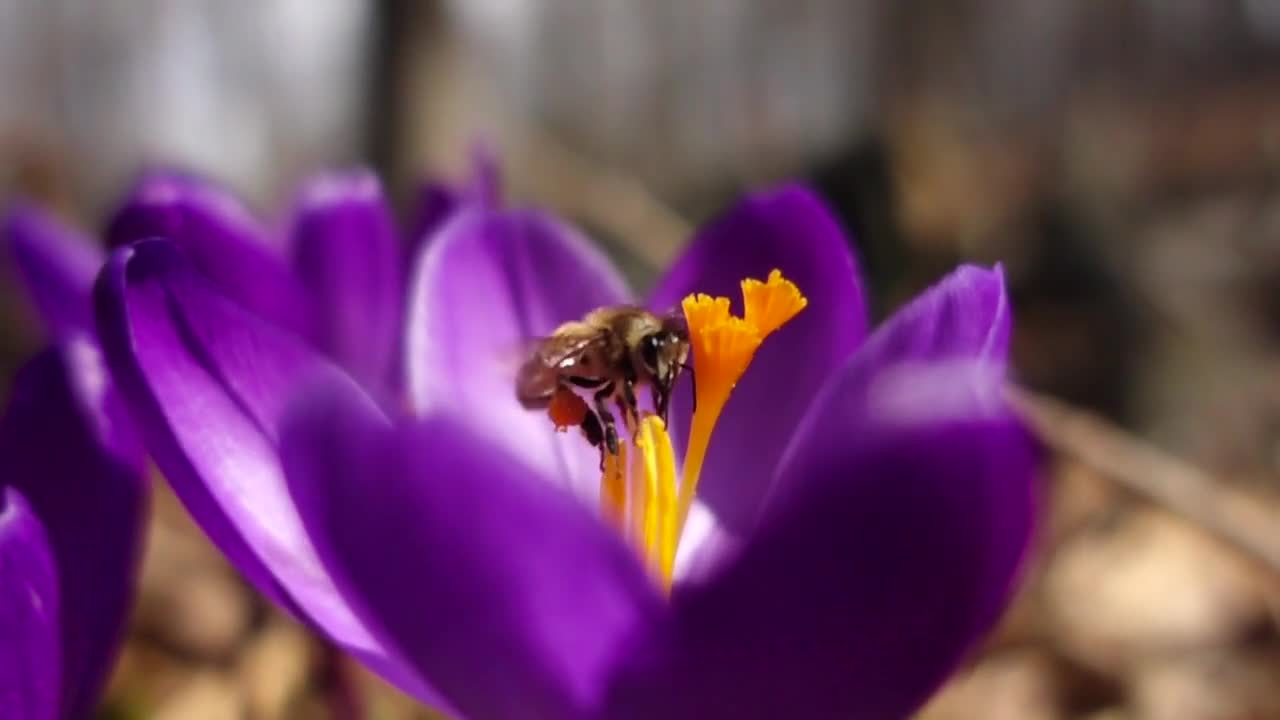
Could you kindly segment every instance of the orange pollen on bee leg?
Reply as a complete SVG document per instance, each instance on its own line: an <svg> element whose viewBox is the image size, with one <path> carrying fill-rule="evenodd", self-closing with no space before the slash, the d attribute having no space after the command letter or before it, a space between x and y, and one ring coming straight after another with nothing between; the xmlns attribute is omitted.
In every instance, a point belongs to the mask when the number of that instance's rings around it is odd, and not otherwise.
<svg viewBox="0 0 1280 720"><path fill-rule="evenodd" d="M588 408L584 400L567 388L559 387L553 395L547 409L548 416L558 431L565 431L568 427L581 425L587 416Z"/></svg>

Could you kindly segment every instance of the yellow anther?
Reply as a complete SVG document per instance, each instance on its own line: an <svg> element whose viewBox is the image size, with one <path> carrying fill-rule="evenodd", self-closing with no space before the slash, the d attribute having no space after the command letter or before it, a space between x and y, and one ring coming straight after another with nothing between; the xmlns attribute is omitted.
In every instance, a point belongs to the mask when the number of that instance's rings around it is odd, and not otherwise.
<svg viewBox="0 0 1280 720"><path fill-rule="evenodd" d="M619 446L619 455L607 454L605 458L605 467L602 475L600 491L601 512L608 522L618 531L626 532L627 486L626 480L627 464L627 447Z"/></svg>
<svg viewBox="0 0 1280 720"><path fill-rule="evenodd" d="M657 458L650 431L647 439L643 430L635 439L632 467L633 486L640 492L643 499L638 505L635 512L635 519L640 531L637 547L646 566L655 577L658 573L659 563L654 551L656 547L656 536L659 526L659 516L660 508L657 501L660 471L657 465Z"/></svg>
<svg viewBox="0 0 1280 720"><path fill-rule="evenodd" d="M648 475L644 469L645 452L638 449L632 456L628 484L629 502L627 516L626 536L633 547L637 549L643 558L646 541L645 519L650 501Z"/></svg>
<svg viewBox="0 0 1280 720"><path fill-rule="evenodd" d="M741 284L744 301L744 319L758 329L762 338L767 336L786 323L807 306L807 299L800 292L795 284L783 278L780 270L774 269L765 282L752 278L744 279Z"/></svg>
<svg viewBox="0 0 1280 720"><path fill-rule="evenodd" d="M645 565L658 579L663 588L670 588L672 564L666 561L667 527L675 517L676 503L676 454L672 449L666 426L657 415L645 415L636 431L634 454L631 458L631 487L639 500L631 510L631 519L635 528L640 530L636 546Z"/></svg>
<svg viewBox="0 0 1280 720"><path fill-rule="evenodd" d="M670 587L672 564L665 561L665 528L674 520L676 503L676 462L670 438L661 419L653 415L646 415L640 419L633 444L619 447L619 455L607 455L601 488L602 509L606 516L628 539L645 565L665 589Z"/></svg>
<svg viewBox="0 0 1280 720"><path fill-rule="evenodd" d="M673 527L677 517L678 494L676 460L670 437L659 417L651 416L643 420L639 442L645 446L647 456L652 447L654 464L657 471L655 493L653 502L657 509L657 522L649 545L658 567L658 575L665 589L669 590L673 577L675 552L678 540Z"/></svg>

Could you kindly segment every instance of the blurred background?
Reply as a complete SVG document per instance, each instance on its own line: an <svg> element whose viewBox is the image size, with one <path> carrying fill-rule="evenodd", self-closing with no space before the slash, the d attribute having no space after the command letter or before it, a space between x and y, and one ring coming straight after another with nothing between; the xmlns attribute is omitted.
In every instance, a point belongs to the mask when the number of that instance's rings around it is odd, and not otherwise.
<svg viewBox="0 0 1280 720"><path fill-rule="evenodd" d="M0 202L17 194L40 199L86 230L97 230L139 169L158 162L194 168L231 186L266 218L279 218L299 179L318 169L368 163L380 172L403 214L423 178L462 178L477 140L500 159L511 199L553 207L596 236L643 290L703 220L744 189L794 177L807 179L831 202L854 237L879 317L960 261L1004 262L1015 300L1015 372L1033 395L1029 408L1056 454L1048 479L1049 515L1026 586L1001 629L921 715L929 720L1261 720L1280 717L1280 34L1280 3L1273 0L974 0L939 3L920 0L431 0L423 1L0 0ZM377 718L427 717L248 592L161 487L133 630L103 712L107 718L321 718L350 700ZM4 301L2 369L12 370L39 342L28 319Z"/></svg>

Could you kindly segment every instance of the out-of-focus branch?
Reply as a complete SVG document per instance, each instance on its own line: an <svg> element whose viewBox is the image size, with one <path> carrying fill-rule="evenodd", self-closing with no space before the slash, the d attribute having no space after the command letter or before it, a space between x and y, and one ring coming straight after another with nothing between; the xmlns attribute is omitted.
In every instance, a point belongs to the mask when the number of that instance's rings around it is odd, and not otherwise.
<svg viewBox="0 0 1280 720"><path fill-rule="evenodd" d="M1072 407L1058 400L1020 388L1010 388L1010 401L1048 446L1093 468L1125 488L1191 521L1262 563L1272 572L1280 574L1280 498L1249 492L1229 483L1219 481L1197 468L1152 446L1100 417Z"/></svg>

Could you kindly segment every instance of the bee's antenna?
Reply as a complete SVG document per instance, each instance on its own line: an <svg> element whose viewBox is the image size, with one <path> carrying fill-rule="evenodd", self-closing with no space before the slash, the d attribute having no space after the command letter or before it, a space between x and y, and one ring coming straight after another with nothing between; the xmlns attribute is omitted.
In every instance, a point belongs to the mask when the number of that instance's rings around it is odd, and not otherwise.
<svg viewBox="0 0 1280 720"><path fill-rule="evenodd" d="M696 376L692 364L685 363L680 366L688 372L691 381L692 403L691 413L696 411L697 402L696 399Z"/></svg>

